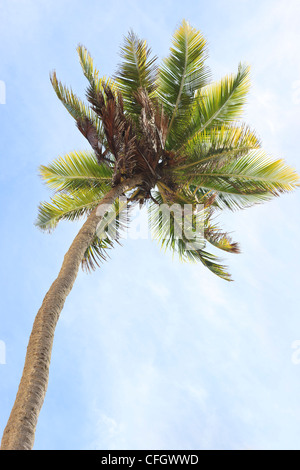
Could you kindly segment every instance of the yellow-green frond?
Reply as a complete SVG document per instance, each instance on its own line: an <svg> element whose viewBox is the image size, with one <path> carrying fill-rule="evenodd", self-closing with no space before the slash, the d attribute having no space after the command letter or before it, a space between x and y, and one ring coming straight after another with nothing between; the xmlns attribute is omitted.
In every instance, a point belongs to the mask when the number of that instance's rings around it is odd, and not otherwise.
<svg viewBox="0 0 300 470"><path fill-rule="evenodd" d="M85 76L89 80L89 85L87 93L89 95L91 94L95 95L100 92L105 94L105 88L108 87L116 96L118 89L115 81L109 77L104 76L100 76L99 71L94 67L94 63L92 58L88 50L83 46L79 45L77 49L82 69Z"/></svg>
<svg viewBox="0 0 300 470"><path fill-rule="evenodd" d="M205 165L214 165L219 166L227 161L235 160L245 155L251 151L260 148L261 144L257 134L244 125L238 126L224 124L219 127L218 126L198 132L185 148L186 159L178 165L178 170L196 169Z"/></svg>
<svg viewBox="0 0 300 470"><path fill-rule="evenodd" d="M181 144L181 148L192 140L196 134L211 127L234 122L240 119L245 105L247 96L250 86L250 66L240 63L237 74L233 74L226 76L219 81L206 86L197 92L191 119L183 140Z"/></svg>
<svg viewBox="0 0 300 470"><path fill-rule="evenodd" d="M55 70L50 76L51 83L58 97L75 120L87 118L96 124L97 122L97 126L101 124L96 114L78 98L71 88L69 88L62 84L57 78Z"/></svg>
<svg viewBox="0 0 300 470"><path fill-rule="evenodd" d="M75 120L78 128L80 131L88 141L93 149L97 153L101 153L101 146L106 145L106 141L101 121L94 111L80 100L73 91L64 85L57 79L56 72L53 72L50 77L54 89L59 99L71 115Z"/></svg>
<svg viewBox="0 0 300 470"><path fill-rule="evenodd" d="M56 191L71 191L83 188L97 188L103 190L104 187L109 187L111 183L113 172L113 170L106 165L100 164L95 156L92 152L84 152L72 152L53 161L50 165L46 166L42 165L40 168L40 174L45 183L52 189Z"/></svg>
<svg viewBox="0 0 300 470"><path fill-rule="evenodd" d="M108 252L113 246L113 242L109 239L102 239L95 237L93 242L87 249L85 253L81 265L84 272L90 273L96 270L96 268L100 266L102 262L107 260L108 256Z"/></svg>
<svg viewBox="0 0 300 470"><path fill-rule="evenodd" d="M230 281L231 277L228 271L219 258L204 250L206 243L206 236L219 243L223 250L228 247L227 251L233 251L238 248L227 237L227 241L230 245L226 246L225 239L225 234L223 234L223 244L221 240L221 233L217 234L212 229L208 231L208 224L210 213L206 208L200 208L197 213L193 213L191 218L186 226L186 219L187 215L184 211L184 202L179 198L167 204L166 200L161 192L155 192L155 199L156 203L152 202L149 206L149 221L153 238L158 241L162 249L166 250L169 249L173 254L178 256L181 261L186 262L200 262L212 272L225 280ZM169 211L166 211L166 207L162 207L162 203L169 206Z"/></svg>
<svg viewBox="0 0 300 470"><path fill-rule="evenodd" d="M229 234L224 232L216 224L212 224L210 220L207 220L204 233L205 239L212 245L224 251L231 253L240 253L240 249L238 243L232 241L232 239Z"/></svg>
<svg viewBox="0 0 300 470"><path fill-rule="evenodd" d="M192 187L195 192L198 188L200 193L204 191L211 190L217 194L217 198L215 202L221 208L226 206L232 209L248 207L256 203L264 202L283 193L292 191L299 186L299 177L294 169L290 167L282 160L273 160L262 150L252 150L247 155L238 159L216 167L215 165L206 165L201 169L200 164L196 169L188 168L182 172L182 181L186 181L186 184Z"/></svg>
<svg viewBox="0 0 300 470"><path fill-rule="evenodd" d="M85 189L81 189L68 193L59 193L54 196L48 204L48 202L44 202L39 205L38 214L36 225L43 230L50 231L54 229L61 220L66 220L73 221L90 214L93 209L100 203L105 193L96 188L87 190Z"/></svg>
<svg viewBox="0 0 300 470"><path fill-rule="evenodd" d="M138 38L131 30L128 35L124 38L124 44L121 50L121 55L122 61L119 66L116 76L116 81L123 97L125 109L134 117L140 113L141 107L135 96L139 89L143 88L150 97L156 88L156 76L157 70L156 61L156 57L152 55L151 50L147 45L146 41Z"/></svg>
<svg viewBox="0 0 300 470"><path fill-rule="evenodd" d="M94 67L94 63L92 58L89 52L83 45L78 45L77 50L79 57L80 63L84 74L88 81L92 83L97 81L99 78L99 71Z"/></svg>
<svg viewBox="0 0 300 470"><path fill-rule="evenodd" d="M195 92L207 84L210 76L209 71L205 64L207 56L206 45L206 41L201 32L191 26L187 21L183 21L179 28L174 33L172 46L170 50L170 54L163 62L159 70L157 94L163 103L166 113L170 116L170 121L168 133L169 137L169 147L174 146L178 139L178 135L182 134L182 126L185 127L186 120L190 118L191 109L190 108L194 101Z"/></svg>

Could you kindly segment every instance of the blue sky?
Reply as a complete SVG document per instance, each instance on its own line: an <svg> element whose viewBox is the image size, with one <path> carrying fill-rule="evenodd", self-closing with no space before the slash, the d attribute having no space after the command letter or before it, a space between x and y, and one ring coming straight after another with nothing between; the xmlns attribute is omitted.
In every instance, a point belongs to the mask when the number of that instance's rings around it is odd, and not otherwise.
<svg viewBox="0 0 300 470"><path fill-rule="evenodd" d="M111 259L92 275L80 273L60 319L55 338L48 391L38 424L35 449L299 449L300 417L300 365L293 358L295 341L300 340L299 295L299 196L298 192L246 211L222 214L221 222L241 244L242 254L225 256L235 282L227 283L215 277L200 265L183 265L160 250L154 240L127 240L111 253ZM167 55L173 31L185 17L208 38L210 56L208 61L215 79L235 71L240 61L251 64L252 85L244 118L260 135L265 150L300 170L298 137L300 112L299 1L256 0L170 1L95 1L0 0L0 79L6 84L6 105L0 104L1 154L0 190L2 213L2 245L0 346L5 345L5 364L0 364L0 435L3 430L12 407L22 370L28 340L34 318L45 294L57 274L64 255L81 224L61 224L53 235L43 234L34 227L38 203L50 196L38 177L38 166L72 150L89 148L50 87L49 72L55 68L59 78L83 96L86 83L80 69L76 51L79 42L87 46L102 74L113 75L119 59L118 52L123 37L130 28L148 41L154 53L161 58Z"/></svg>

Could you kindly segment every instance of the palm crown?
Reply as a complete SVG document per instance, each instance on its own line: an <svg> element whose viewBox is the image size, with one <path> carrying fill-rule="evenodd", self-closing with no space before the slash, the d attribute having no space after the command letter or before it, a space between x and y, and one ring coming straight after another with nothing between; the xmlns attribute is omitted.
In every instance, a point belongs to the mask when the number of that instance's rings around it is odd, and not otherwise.
<svg viewBox="0 0 300 470"><path fill-rule="evenodd" d="M37 223L41 229L53 229L61 219L73 220L91 213L111 187L138 174L143 176L143 182L133 189L127 198L131 204L138 202L149 207L150 218L162 245L176 251L183 260L199 260L214 273L227 280L231 279L230 275L217 257L205 249L189 250L186 237L176 237L174 227L176 221L174 215L169 233L157 214L161 205L203 204L204 236L207 243L228 252L239 253L239 246L214 223L214 214L223 209L242 209L292 190L300 183L296 172L281 160L272 160L261 148L256 134L240 121L249 86L249 66L239 64L237 73L210 84L210 73L206 65L207 52L206 42L201 33L184 21L174 34L169 56L158 65L146 43L130 31L121 50L122 61L114 79L100 77L87 50L82 46L78 47L80 62L88 83L86 104L58 80L55 72L51 74L51 81L58 97L75 120L78 128L88 141L93 150L71 153L40 169L42 177L49 186L56 191L50 203L41 203ZM109 234L105 237L96 237L86 252L82 264L87 269L93 269L105 255L106 249L113 245L113 241Z"/></svg>

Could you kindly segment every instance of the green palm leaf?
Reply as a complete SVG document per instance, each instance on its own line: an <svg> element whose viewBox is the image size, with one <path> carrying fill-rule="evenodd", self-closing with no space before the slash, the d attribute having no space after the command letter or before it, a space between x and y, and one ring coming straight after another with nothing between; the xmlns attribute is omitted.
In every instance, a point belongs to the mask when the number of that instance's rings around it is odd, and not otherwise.
<svg viewBox="0 0 300 470"><path fill-rule="evenodd" d="M193 262L197 262L201 261L203 265L207 268L214 274L223 279L227 281L232 281L232 278L228 270L227 266L225 266L220 258L206 251L202 250L198 250L194 251L185 251L185 257L182 261Z"/></svg>
<svg viewBox="0 0 300 470"><path fill-rule="evenodd" d="M98 163L97 159L92 152L72 152L55 160L49 165L40 167L40 173L42 178L48 186L56 191L71 191L86 188L87 190L91 188L97 188L102 190L106 187L109 186L112 178L113 170L106 165Z"/></svg>
<svg viewBox="0 0 300 470"><path fill-rule="evenodd" d="M105 99L105 88L109 87L110 91L117 97L117 89L115 81L108 77L101 77L98 70L94 67L94 63L92 58L88 50L83 46L79 45L77 49L81 66L84 74L88 81L89 85L87 91L87 97L89 101L92 99L96 99L99 93L103 94Z"/></svg>
<svg viewBox="0 0 300 470"><path fill-rule="evenodd" d="M116 75L116 80L118 87L122 94L124 101L124 108L133 116L138 116L141 110L141 107L135 96L141 87L151 96L156 88L156 75L157 71L156 62L156 57L151 57L151 50L147 45L146 41L140 39L131 31L124 40L124 44L121 50L122 61Z"/></svg>
<svg viewBox="0 0 300 470"><path fill-rule="evenodd" d="M89 107L84 104L76 95L71 89L62 84L57 78L56 72L55 71L50 75L50 79L57 96L64 105L73 118L76 120L87 118L91 120L99 121L97 115L94 114Z"/></svg>
<svg viewBox="0 0 300 470"><path fill-rule="evenodd" d="M64 193L57 193L51 200L51 202L44 202L39 205L38 212L38 216L36 222L36 226L45 231L52 231L62 219L72 221L80 219L83 216L88 216L91 212L101 201L105 193L101 192L98 188L89 189L88 192L85 187L84 189L79 189L68 194Z"/></svg>
<svg viewBox="0 0 300 470"><path fill-rule="evenodd" d="M112 248L113 245L110 239L101 239L95 236L93 243L89 246L84 255L82 262L82 267L83 271L89 273L96 270L96 268L100 266L102 262L107 260L108 256L108 250Z"/></svg>
<svg viewBox="0 0 300 470"><path fill-rule="evenodd" d="M233 242L229 234L222 231L217 225L213 225L208 219L207 221L204 233L205 239L212 245L224 251L232 253L240 253L240 249L238 243Z"/></svg>
<svg viewBox="0 0 300 470"><path fill-rule="evenodd" d="M85 76L92 85L96 86L96 83L99 78L99 71L94 67L94 63L92 58L89 52L83 45L78 45L77 50L79 57L80 62L83 72Z"/></svg>
<svg viewBox="0 0 300 470"><path fill-rule="evenodd" d="M153 237L158 240L161 246L165 250L170 249L174 256L176 253L180 260L184 262L197 262L201 261L211 272L224 279L230 282L231 278L226 267L222 264L220 259L214 255L204 250L206 238L212 244L226 251L237 252L239 247L231 241L227 234L222 233L215 227L210 226L210 212L204 208L199 212L194 221L195 228L202 227L203 233L203 239L201 234L197 233L198 237L193 240L187 238L184 230L182 230L182 225L178 226L178 218L172 210L169 219L163 216L160 205L166 202L161 192L155 192L155 199L156 203L152 202L149 206L149 221ZM175 203L182 207L183 203L179 198Z"/></svg>
<svg viewBox="0 0 300 470"><path fill-rule="evenodd" d="M248 207L253 204L266 201L279 194L291 191L299 186L299 177L294 169L286 165L283 160L272 161L262 150L252 150L247 155L216 168L212 163L211 167L206 165L202 170L199 166L194 172L189 169L182 172L181 179L189 182L187 184L195 191L198 187L200 194L204 194L207 190L211 190L217 193L216 205L226 206L232 209Z"/></svg>
<svg viewBox="0 0 300 470"><path fill-rule="evenodd" d="M184 162L179 164L178 169L185 170L196 170L198 167L202 169L204 165L214 165L219 166L227 162L238 159L251 151L260 147L260 142L256 134L245 125L237 126L225 124L219 127L212 127L196 134L194 138L189 143L185 150L187 157Z"/></svg>
<svg viewBox="0 0 300 470"><path fill-rule="evenodd" d="M100 263L106 260L108 256L108 250L114 247L115 243L120 244L120 239L123 232L127 229L129 221L129 208L127 204L127 200L122 200L124 201L116 200L111 209L111 210L106 213L98 229L93 242L86 251L82 263L82 267L84 271L89 272L93 271L100 266Z"/></svg>
<svg viewBox="0 0 300 470"><path fill-rule="evenodd" d="M185 133L185 138L182 143L181 148L188 143L194 138L196 134L214 126L218 126L232 122L240 119L246 101L246 97L249 90L250 84L249 74L250 70L249 66L240 64L236 75L233 74L226 76L219 81L206 86L197 92L191 120L189 125Z"/></svg>
<svg viewBox="0 0 300 470"><path fill-rule="evenodd" d="M173 146L173 142L177 142L179 136L181 136L183 131L182 125L186 126L186 119L190 120L191 106L194 101L195 92L202 87L207 84L209 76L208 68L205 65L205 60L207 56L206 49L206 41L200 32L190 26L188 22L184 21L175 33L173 37L173 45L170 51L169 57L165 59L159 70L157 93L164 106L166 112L169 116L170 120L168 132L169 137L168 141L169 147Z"/></svg>
<svg viewBox="0 0 300 470"><path fill-rule="evenodd" d="M81 101L71 89L68 88L57 79L56 72L53 72L50 77L52 85L58 97L68 111L75 120L78 128L80 131L88 141L95 152L101 154L101 148L103 144L106 148L106 140L101 121L95 112L88 106Z"/></svg>

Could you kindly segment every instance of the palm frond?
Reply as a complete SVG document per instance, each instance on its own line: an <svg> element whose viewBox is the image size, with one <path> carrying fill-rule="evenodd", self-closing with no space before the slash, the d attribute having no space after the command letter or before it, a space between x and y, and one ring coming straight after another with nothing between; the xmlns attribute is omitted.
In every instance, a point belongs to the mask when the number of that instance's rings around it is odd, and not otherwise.
<svg viewBox="0 0 300 470"><path fill-rule="evenodd" d="M93 60L89 52L82 44L78 45L77 50L79 57L80 63L84 74L87 79L90 83L95 85L96 82L99 78L99 71L95 68Z"/></svg>
<svg viewBox="0 0 300 470"><path fill-rule="evenodd" d="M108 77L104 76L100 76L98 69L95 68L93 60L89 52L83 45L79 45L77 49L81 66L84 74L88 81L89 85L87 90L87 94L88 100L91 96L94 97L100 93L105 95L105 89L109 88L112 94L117 97L117 88L116 84L114 80Z"/></svg>
<svg viewBox="0 0 300 470"><path fill-rule="evenodd" d="M92 243L86 251L82 263L82 269L87 272L93 271L100 266L100 263L108 259L108 250L113 248L116 243L120 244L120 239L123 233L128 229L130 210L126 197L125 200L117 199L108 212L104 216L100 224L97 229L95 237Z"/></svg>
<svg viewBox="0 0 300 470"><path fill-rule="evenodd" d="M80 100L73 91L64 85L57 79L55 70L50 77L51 82L57 96L68 111L75 120L78 128L80 131L88 141L93 149L100 158L102 154L102 145L105 145L105 137L100 119L94 111Z"/></svg>
<svg viewBox="0 0 300 470"><path fill-rule="evenodd" d="M199 194L204 194L208 189L216 192L218 196L215 203L221 207L227 206L231 209L248 207L256 203L265 202L273 197L293 190L299 186L299 177L293 168L289 167L283 160L272 160L263 150L253 150L246 155L236 160L227 162L222 166L216 168L214 165L204 167L204 169L198 168L194 171L187 169L183 171L181 177L183 182L190 186L192 191L199 189Z"/></svg>
<svg viewBox="0 0 300 470"><path fill-rule="evenodd" d="M170 55L164 60L162 65L159 69L157 93L164 106L166 112L169 116L170 120L168 132L169 140L168 138L169 147L174 147L174 142L178 141L178 134L182 135L183 130L182 126L186 128L186 121L190 119L191 105L193 104L196 91L207 85L210 74L208 69L205 65L205 61L207 57L206 46L206 40L199 31L192 27L188 22L184 20L181 25L175 32L173 38L173 44L170 50Z"/></svg>
<svg viewBox="0 0 300 470"><path fill-rule="evenodd" d="M178 256L181 261L186 262L200 262L214 274L230 282L231 278L226 267L219 258L203 249L205 245L205 241L203 238L203 248L199 247L199 239L196 246L183 236L176 238L176 217L170 215L170 222L166 223L158 204L154 203L150 203L149 208L149 220L153 237L159 241L161 248L165 250L170 249L173 254ZM155 200L162 203L164 201L159 193L155 193Z"/></svg>
<svg viewBox="0 0 300 470"><path fill-rule="evenodd" d="M195 169L199 167L203 168L206 165L214 164L218 166L223 165L227 161L235 160L247 154L252 150L260 148L261 143L256 134L245 125L224 125L218 126L206 129L196 134L185 149L186 156L185 160L178 165L178 169Z"/></svg>
<svg viewBox="0 0 300 470"><path fill-rule="evenodd" d="M106 187L109 187L112 179L113 170L106 165L100 164L95 156L92 152L84 152L72 152L55 160L49 165L40 167L40 174L42 178L48 186L56 191L71 191L86 188L86 189L95 188L102 190Z"/></svg>
<svg viewBox="0 0 300 470"><path fill-rule="evenodd" d="M38 216L36 222L36 226L45 231L51 231L56 228L57 224L62 220L67 220L72 221L80 219L83 216L88 216L91 212L101 201L105 193L100 192L98 188L89 189L88 192L85 187L84 189L79 189L68 194L64 193L57 193L51 200L51 202L44 202L39 205L38 212Z"/></svg>
<svg viewBox="0 0 300 470"><path fill-rule="evenodd" d="M124 38L124 44L121 50L121 55L122 61L119 66L116 76L116 82L122 94L125 108L133 117L139 115L141 108L140 104L136 98L136 94L140 89L144 89L150 97L152 95L156 87L156 76L157 68L156 63L157 57L152 57L151 50L147 45L146 41L138 38L137 35L130 31L127 37Z"/></svg>
<svg viewBox="0 0 300 470"><path fill-rule="evenodd" d="M250 87L250 67L245 64L239 64L238 73L226 76L219 81L206 86L197 92L194 104L192 117L181 144L181 149L193 139L196 134L214 126L231 123L240 119L246 102L246 98Z"/></svg>
<svg viewBox="0 0 300 470"><path fill-rule="evenodd" d="M232 277L228 270L228 266L224 265L222 259L204 250L196 250L194 251L185 251L186 258L182 261L193 262L197 262L201 261L203 265L207 268L214 274L223 279L227 281L232 281Z"/></svg>
<svg viewBox="0 0 300 470"><path fill-rule="evenodd" d="M100 266L102 262L107 260L108 256L108 250L113 247L112 241L108 239L102 239L95 237L93 242L88 248L85 253L81 265L84 272L90 273L96 270L96 268Z"/></svg>
<svg viewBox="0 0 300 470"><path fill-rule="evenodd" d="M205 239L212 245L224 251L232 253L240 253L240 248L238 243L232 241L232 239L228 233L222 231L217 225L213 225L209 220L207 222L204 233Z"/></svg>
<svg viewBox="0 0 300 470"><path fill-rule="evenodd" d="M97 120L97 116L91 114L91 110L75 95L73 91L64 85L57 78L56 72L54 70L50 76L50 80L55 91L57 96L64 105L71 115L76 121L80 119L88 118Z"/></svg>
<svg viewBox="0 0 300 470"><path fill-rule="evenodd" d="M153 238L159 241L161 248L165 250L170 249L174 256L176 253L180 260L184 262L196 262L200 261L213 273L226 280L231 280L231 277L226 268L222 263L220 259L204 250L206 237L211 244L214 240L216 246L218 242L223 251L226 247L228 251L237 252L238 246L232 243L227 236L216 229L209 226L210 213L206 208L202 208L197 214L194 214L193 227L197 229L196 237L192 239L186 236L186 231L183 229L184 223L180 216L183 205L183 201L177 202L178 208L178 213L176 214L177 208L170 204L163 196L161 192L155 192L154 197L155 202L149 203L149 222ZM170 207L169 218L164 216L161 208L164 203ZM229 245L226 246L225 237ZM186 213L182 215L186 218Z"/></svg>

